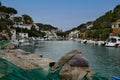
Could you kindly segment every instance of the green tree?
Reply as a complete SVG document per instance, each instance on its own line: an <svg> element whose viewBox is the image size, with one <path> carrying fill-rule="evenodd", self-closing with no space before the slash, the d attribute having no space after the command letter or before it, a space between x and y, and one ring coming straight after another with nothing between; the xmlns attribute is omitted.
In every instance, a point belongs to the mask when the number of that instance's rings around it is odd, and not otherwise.
<svg viewBox="0 0 120 80"><path fill-rule="evenodd" d="M102 16L97 19L93 22L93 26L92 29L97 29L106 28L110 28L111 27L112 15L112 11L109 11L105 13L106 14Z"/></svg>
<svg viewBox="0 0 120 80"><path fill-rule="evenodd" d="M16 22L17 26L19 22L20 24L22 21L22 17L14 17L13 21Z"/></svg>
<svg viewBox="0 0 120 80"><path fill-rule="evenodd" d="M65 32L60 32L62 31L56 33L56 34L61 37L66 37L66 36Z"/></svg>
<svg viewBox="0 0 120 80"><path fill-rule="evenodd" d="M82 24L80 25L76 28L72 28L75 30L80 30L80 32L85 32L86 28L87 30L86 24Z"/></svg>
<svg viewBox="0 0 120 80"><path fill-rule="evenodd" d="M10 16L16 14L17 14L17 10L13 8L4 6L1 6L0 9L1 12L8 13L9 15Z"/></svg>
<svg viewBox="0 0 120 80"><path fill-rule="evenodd" d="M0 31L5 30L7 26L6 23L6 22L0 20Z"/></svg>
<svg viewBox="0 0 120 80"><path fill-rule="evenodd" d="M38 25L40 30L49 31L54 30L58 30L58 28L48 24L36 23L37 25L37 27Z"/></svg>
<svg viewBox="0 0 120 80"><path fill-rule="evenodd" d="M0 19L0 29L1 31L11 27L13 25L13 21L9 19Z"/></svg>
<svg viewBox="0 0 120 80"><path fill-rule="evenodd" d="M112 33L112 28L105 28L104 30L103 28L101 35L100 34L101 40L106 40L109 36L110 33Z"/></svg>
<svg viewBox="0 0 120 80"><path fill-rule="evenodd" d="M7 7L9 8L6 8L5 12L7 13L11 16L12 15L17 14L17 10L13 9L15 8Z"/></svg>
<svg viewBox="0 0 120 80"><path fill-rule="evenodd" d="M115 20L120 19L120 5L118 5L114 8L113 13L113 17L112 21L117 21Z"/></svg>
<svg viewBox="0 0 120 80"><path fill-rule="evenodd" d="M33 24L33 22L32 18L28 15L27 14L23 14L22 16L23 20L23 23L26 24Z"/></svg>

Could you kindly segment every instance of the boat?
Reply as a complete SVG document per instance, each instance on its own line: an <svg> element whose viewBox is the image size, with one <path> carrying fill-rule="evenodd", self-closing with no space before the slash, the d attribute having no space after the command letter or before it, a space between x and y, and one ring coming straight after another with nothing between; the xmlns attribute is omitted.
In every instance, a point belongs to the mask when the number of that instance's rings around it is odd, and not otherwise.
<svg viewBox="0 0 120 80"><path fill-rule="evenodd" d="M34 45L34 43L29 41L28 39L22 39L18 40L12 40L10 43L14 44L16 46L30 46Z"/></svg>
<svg viewBox="0 0 120 80"><path fill-rule="evenodd" d="M110 36L106 42L105 45L107 47L120 47L120 37L116 36Z"/></svg>

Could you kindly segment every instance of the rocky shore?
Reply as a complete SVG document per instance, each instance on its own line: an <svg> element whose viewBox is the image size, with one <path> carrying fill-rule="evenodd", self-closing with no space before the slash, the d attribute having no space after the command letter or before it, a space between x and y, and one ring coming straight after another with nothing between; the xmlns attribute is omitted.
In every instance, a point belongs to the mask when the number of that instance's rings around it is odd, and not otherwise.
<svg viewBox="0 0 120 80"><path fill-rule="evenodd" d="M39 55L33 53L22 51L24 50L18 49L9 49L11 50L4 49L6 50L1 50L0 53L0 57L1 57L11 62L17 66L24 69L28 69L39 68L49 68L49 63L53 61L54 60L52 60L45 58L44 58Z"/></svg>

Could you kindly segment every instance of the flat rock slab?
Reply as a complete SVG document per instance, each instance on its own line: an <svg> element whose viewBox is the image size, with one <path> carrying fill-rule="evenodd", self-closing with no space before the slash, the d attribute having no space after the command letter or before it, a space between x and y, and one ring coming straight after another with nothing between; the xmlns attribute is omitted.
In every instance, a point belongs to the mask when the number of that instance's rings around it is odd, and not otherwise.
<svg viewBox="0 0 120 80"><path fill-rule="evenodd" d="M11 50L4 50L0 51L0 57L1 57L11 62L21 68L26 69L41 68L45 69L43 68L49 68L49 63L54 61L46 58L39 57L41 56L36 54L26 52L20 49L13 49Z"/></svg>

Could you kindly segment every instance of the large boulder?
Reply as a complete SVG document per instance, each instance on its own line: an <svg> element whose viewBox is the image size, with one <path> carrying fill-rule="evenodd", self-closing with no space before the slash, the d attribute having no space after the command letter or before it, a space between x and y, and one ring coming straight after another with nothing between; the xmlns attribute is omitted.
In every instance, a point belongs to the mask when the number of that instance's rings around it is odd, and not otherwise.
<svg viewBox="0 0 120 80"><path fill-rule="evenodd" d="M74 50L66 54L57 62L56 63L52 68L51 73L53 73L61 66L63 66L60 72L60 80L81 80L87 73L87 76L86 77L90 80L93 75L94 72L93 71L90 67L89 64L88 60L86 59L80 51Z"/></svg>

